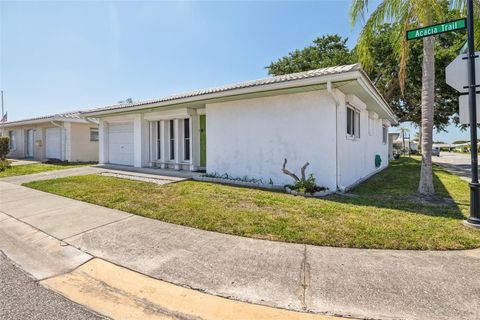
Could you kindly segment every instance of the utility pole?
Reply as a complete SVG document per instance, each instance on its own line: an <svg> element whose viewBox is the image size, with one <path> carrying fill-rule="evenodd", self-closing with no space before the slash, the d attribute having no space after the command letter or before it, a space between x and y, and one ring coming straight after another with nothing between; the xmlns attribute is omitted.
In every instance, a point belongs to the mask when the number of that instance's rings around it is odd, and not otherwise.
<svg viewBox="0 0 480 320"><path fill-rule="evenodd" d="M471 149L471 169L470 196L471 200L470 211L470 217L464 222L467 225L480 228L480 200L478 174L477 126L476 95L475 55L474 40L474 17L473 0L467 0L467 18L468 50L468 78L469 100L470 131Z"/></svg>

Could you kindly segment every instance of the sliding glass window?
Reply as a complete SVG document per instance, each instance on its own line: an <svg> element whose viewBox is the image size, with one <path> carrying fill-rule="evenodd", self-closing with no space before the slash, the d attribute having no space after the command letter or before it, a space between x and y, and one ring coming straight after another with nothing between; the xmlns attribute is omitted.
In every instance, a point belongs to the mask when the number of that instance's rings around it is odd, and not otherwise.
<svg viewBox="0 0 480 320"><path fill-rule="evenodd" d="M157 121L157 159L161 159L161 151L162 153L161 146L161 122L159 121Z"/></svg>
<svg viewBox="0 0 480 320"><path fill-rule="evenodd" d="M184 118L184 159L185 161L189 161L190 159L190 145L191 141L190 134L190 119L186 118L185 120Z"/></svg>
<svg viewBox="0 0 480 320"><path fill-rule="evenodd" d="M170 160L175 160L175 142L174 129L175 131L174 124L174 120L170 120L169 123L169 150Z"/></svg>

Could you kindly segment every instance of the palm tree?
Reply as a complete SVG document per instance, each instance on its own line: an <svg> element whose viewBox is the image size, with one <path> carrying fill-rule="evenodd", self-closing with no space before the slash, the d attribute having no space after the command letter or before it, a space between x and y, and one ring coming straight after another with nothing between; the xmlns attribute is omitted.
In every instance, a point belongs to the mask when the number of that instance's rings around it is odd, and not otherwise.
<svg viewBox="0 0 480 320"><path fill-rule="evenodd" d="M445 2L436 0L384 0L372 13L365 23L358 42L357 49L359 60L367 70L372 68L372 57L370 53L372 39L376 30L387 21L394 24L398 30L397 37L391 39L399 57L399 74L401 90L405 88L406 66L408 55L408 43L405 36L406 31L417 27L426 26L442 20L445 10ZM432 167L433 111L435 92L435 66L434 37L424 37L423 43L422 87L421 100L422 161L420 180L418 190L421 194L428 195L434 194ZM368 8L368 0L353 0L351 11L351 19L354 26L360 18L362 21Z"/></svg>

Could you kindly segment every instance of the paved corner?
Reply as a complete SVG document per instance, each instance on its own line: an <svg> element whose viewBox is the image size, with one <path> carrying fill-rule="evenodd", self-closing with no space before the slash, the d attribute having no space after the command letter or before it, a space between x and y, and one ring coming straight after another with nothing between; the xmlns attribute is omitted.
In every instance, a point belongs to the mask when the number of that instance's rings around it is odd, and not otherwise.
<svg viewBox="0 0 480 320"><path fill-rule="evenodd" d="M0 251L0 319L31 319L54 320L100 320L105 318L47 289L41 286L26 274L10 260Z"/></svg>

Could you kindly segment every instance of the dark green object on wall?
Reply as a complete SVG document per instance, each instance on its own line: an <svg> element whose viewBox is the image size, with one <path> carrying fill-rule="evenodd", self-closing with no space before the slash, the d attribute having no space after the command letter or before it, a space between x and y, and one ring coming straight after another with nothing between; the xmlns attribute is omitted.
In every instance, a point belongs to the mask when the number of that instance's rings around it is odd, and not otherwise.
<svg viewBox="0 0 480 320"><path fill-rule="evenodd" d="M200 166L205 167L206 165L206 115L200 115Z"/></svg>
<svg viewBox="0 0 480 320"><path fill-rule="evenodd" d="M381 166L382 160L380 156L381 155L376 154L378 155L375 155L375 167L378 168Z"/></svg>

